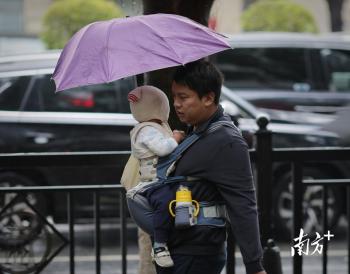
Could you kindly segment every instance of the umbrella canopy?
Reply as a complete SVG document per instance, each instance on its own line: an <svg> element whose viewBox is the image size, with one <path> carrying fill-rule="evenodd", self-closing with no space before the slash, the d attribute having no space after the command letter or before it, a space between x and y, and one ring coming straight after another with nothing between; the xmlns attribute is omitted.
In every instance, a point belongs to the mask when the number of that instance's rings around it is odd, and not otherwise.
<svg viewBox="0 0 350 274"><path fill-rule="evenodd" d="M152 14L97 22L89 24L77 32L64 47L52 77L56 84L56 91L67 89L79 86L110 82L125 77L155 70L184 64L230 48L224 36L217 33L185 17L168 14Z"/></svg>

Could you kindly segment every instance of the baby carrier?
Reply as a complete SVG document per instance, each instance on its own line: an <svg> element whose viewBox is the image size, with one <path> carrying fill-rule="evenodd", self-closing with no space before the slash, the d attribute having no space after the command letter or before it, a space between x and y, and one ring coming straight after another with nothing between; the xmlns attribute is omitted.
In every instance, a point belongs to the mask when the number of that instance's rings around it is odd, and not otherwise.
<svg viewBox="0 0 350 274"><path fill-rule="evenodd" d="M202 136L213 132L223 126L234 128L236 128L232 122L226 121L219 121L211 124L209 128L204 133L192 133L185 139L178 146L172 153L164 157L159 158L157 165L157 181L143 186L135 191L127 194L127 201L130 213L130 214L138 226L143 230L149 234L153 234L153 210L147 199L141 194L149 188L160 187L165 184L184 183L188 184L192 182L194 183L200 180L199 178L184 176L169 176L175 164L181 157L184 152ZM220 227L225 227L227 216L226 209L223 203L218 201L212 202L201 201L199 203L198 213L195 217L195 221L190 223L193 225L202 225Z"/></svg>

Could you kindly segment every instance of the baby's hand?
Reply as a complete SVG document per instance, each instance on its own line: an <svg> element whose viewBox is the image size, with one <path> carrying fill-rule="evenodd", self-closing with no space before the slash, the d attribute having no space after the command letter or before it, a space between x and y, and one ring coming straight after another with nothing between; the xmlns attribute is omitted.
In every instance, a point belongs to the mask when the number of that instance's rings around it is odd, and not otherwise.
<svg viewBox="0 0 350 274"><path fill-rule="evenodd" d="M180 143L185 137L185 133L184 131L174 130L173 131L173 138L177 141L175 142Z"/></svg>

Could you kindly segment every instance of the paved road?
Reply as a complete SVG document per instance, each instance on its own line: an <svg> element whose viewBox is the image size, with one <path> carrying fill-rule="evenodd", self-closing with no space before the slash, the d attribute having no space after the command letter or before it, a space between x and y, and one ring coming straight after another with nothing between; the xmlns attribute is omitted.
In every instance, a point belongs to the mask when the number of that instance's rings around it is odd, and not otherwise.
<svg viewBox="0 0 350 274"><path fill-rule="evenodd" d="M346 274L347 272L346 254L345 250L338 250L329 254L329 264L328 273L341 274ZM102 255L102 273L107 274L117 274L121 273L120 256L109 254ZM95 273L93 259L94 261L94 256L85 255L85 256L76 256L76 273L82 273L91 274ZM68 268L68 256L59 256L55 261L50 264L43 273L58 274L65 273L69 273ZM322 273L322 259L319 257L309 257L304 260L304 273ZM291 258L289 252L282 252L282 258L283 274L292 274L292 269ZM137 273L137 266L138 258L137 254L130 254L128 257L128 274L132 274ZM237 274L245 274L242 260L237 252L238 259L237 260Z"/></svg>
<svg viewBox="0 0 350 274"><path fill-rule="evenodd" d="M102 236L101 240L102 248L101 254L102 268L101 274L117 274L121 273L121 262L119 233L116 225L102 225ZM93 236L93 226L89 225L79 225L75 227L77 237L76 242L77 246L75 251L76 273L80 274L95 274L95 264ZM334 232L336 237L329 242L329 264L328 273L335 274L347 274L347 252L345 226L338 231ZM66 247L44 270L42 273L53 274L60 274L69 273L69 249ZM136 274L138 261L136 238L136 228L130 227L128 235L128 274ZM284 274L292 274L292 268L291 245L287 243L282 243L278 242L277 244L281 250L282 264ZM304 256L304 273L321 273L322 269L322 255ZM237 265L237 274L245 274L242 259L240 253L236 251ZM57 228L66 235L68 231L67 225L62 225ZM55 238L53 246L57 246L58 242Z"/></svg>
<svg viewBox="0 0 350 274"><path fill-rule="evenodd" d="M337 248L329 251L329 264L328 273L341 274L347 274L347 251L343 248ZM111 254L111 248L105 250L104 254L102 257L102 273L107 274L117 274L121 273L121 258L119 255ZM91 274L95 273L94 264L94 256L92 255L80 255L76 256L76 273L82 273ZM44 272L45 273L56 274L69 273L68 269L69 257L61 254ZM304 273L322 273L322 260L321 256L311 256L307 257L304 257ZM133 245L128 256L128 274L132 274L137 273L138 256L136 253L136 245ZM284 250L281 252L282 260L283 274L292 274L292 261L290 251ZM236 253L237 261L237 274L245 274L242 259L239 253ZM282 245L282 249L288 249L286 245ZM340 246L340 243L336 244Z"/></svg>

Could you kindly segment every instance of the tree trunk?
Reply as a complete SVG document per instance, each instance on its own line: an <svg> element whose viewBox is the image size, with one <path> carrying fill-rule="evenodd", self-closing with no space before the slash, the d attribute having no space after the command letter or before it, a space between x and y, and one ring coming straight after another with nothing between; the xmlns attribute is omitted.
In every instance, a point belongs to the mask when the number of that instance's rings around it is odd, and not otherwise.
<svg viewBox="0 0 350 274"><path fill-rule="evenodd" d="M188 17L189 18L206 26L208 25L208 21L210 10L214 1L215 0L166 0L168 1L160 0L143 0L144 14L165 13L176 14Z"/></svg>
<svg viewBox="0 0 350 274"><path fill-rule="evenodd" d="M342 5L343 7L344 0L327 0L328 5L329 7L331 23L331 28L332 32L341 31L343 30L342 9Z"/></svg>
<svg viewBox="0 0 350 274"><path fill-rule="evenodd" d="M143 0L144 15L145 14L165 13L182 15L202 24L206 26L208 25L209 15L212 5L215 0ZM173 108L172 103L171 92L172 76L176 68L168 68L148 73L145 76L145 84L152 85L157 87L163 90L167 95L170 101L171 106L171 110L169 122L172 128L180 129L185 127L180 122L177 117Z"/></svg>
<svg viewBox="0 0 350 274"><path fill-rule="evenodd" d="M248 8L249 6L255 2L257 1L255 0L244 0L243 4L243 8L244 10Z"/></svg>

